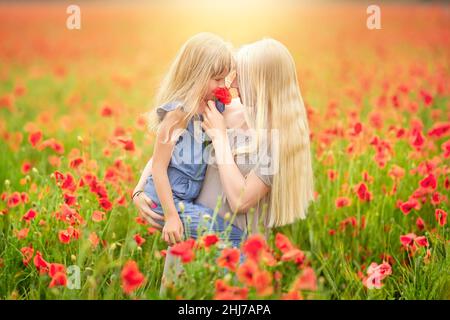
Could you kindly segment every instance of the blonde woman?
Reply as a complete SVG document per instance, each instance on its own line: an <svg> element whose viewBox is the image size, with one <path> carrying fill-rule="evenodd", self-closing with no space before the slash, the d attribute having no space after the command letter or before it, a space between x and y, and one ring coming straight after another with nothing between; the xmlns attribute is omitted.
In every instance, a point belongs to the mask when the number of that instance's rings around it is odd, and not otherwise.
<svg viewBox="0 0 450 320"><path fill-rule="evenodd" d="M237 85L242 103L245 107L245 115L251 130L251 142L245 149L256 156L256 165L247 175L242 173L235 161L227 133L226 122L223 115L213 108L214 104L210 100L203 116L202 126L212 141L217 160L221 184L231 210L240 213L245 213L259 204L261 200L266 200L268 207L265 226L269 228L287 225L306 217L308 206L313 197L313 173L310 149L309 128L306 112L298 84L295 63L288 49L281 43L273 39L265 39L242 47L236 56Z"/></svg>

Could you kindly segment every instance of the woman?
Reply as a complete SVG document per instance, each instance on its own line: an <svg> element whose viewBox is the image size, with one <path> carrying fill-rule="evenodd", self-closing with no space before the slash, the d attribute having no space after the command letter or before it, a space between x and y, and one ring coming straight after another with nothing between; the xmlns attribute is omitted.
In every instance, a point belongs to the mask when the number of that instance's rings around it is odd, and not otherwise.
<svg viewBox="0 0 450 320"><path fill-rule="evenodd" d="M306 217L308 205L313 198L313 174L310 148L309 129L306 112L298 85L295 63L287 48L278 41L271 39L263 39L240 49L236 57L238 86L241 100L250 126L253 130L252 135L255 146L246 151L257 153L258 162L248 175L242 174L234 161L226 132L226 123L224 118L214 107L214 103L210 101L203 117L202 127L211 138L217 158L222 160L218 167L223 188L229 204L233 211L245 213L268 194L268 227L280 227ZM264 163L264 155L268 161Z"/></svg>

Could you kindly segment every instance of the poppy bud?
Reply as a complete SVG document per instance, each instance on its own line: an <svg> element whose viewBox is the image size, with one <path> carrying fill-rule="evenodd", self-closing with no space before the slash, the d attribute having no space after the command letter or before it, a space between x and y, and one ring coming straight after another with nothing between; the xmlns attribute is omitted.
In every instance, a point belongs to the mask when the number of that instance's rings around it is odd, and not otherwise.
<svg viewBox="0 0 450 320"><path fill-rule="evenodd" d="M182 214L184 212L185 208L184 204L181 200L179 203L179 208Z"/></svg>

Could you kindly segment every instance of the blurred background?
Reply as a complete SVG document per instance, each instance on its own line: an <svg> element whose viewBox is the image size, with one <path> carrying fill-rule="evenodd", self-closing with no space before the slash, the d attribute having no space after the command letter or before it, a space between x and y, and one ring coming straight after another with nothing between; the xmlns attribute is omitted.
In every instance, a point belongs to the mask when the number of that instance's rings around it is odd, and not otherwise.
<svg viewBox="0 0 450 320"><path fill-rule="evenodd" d="M310 110L323 110L331 101L356 102L362 90L371 90L375 82L387 81L406 75L412 68L448 75L449 39L449 8L447 2L382 1L378 3L381 10L381 29L369 30L366 25L368 1L237 1L176 1L77 1L81 15L81 29L70 30L65 26L69 15L66 10L73 1L0 1L0 80L3 84L1 93L6 93L16 86L25 85L41 92L28 96L33 102L33 108L27 112L30 119L42 111L75 117L84 124L97 119L82 112L73 113L72 109L94 111L109 103L122 124L128 124L148 108L160 80L183 42L197 32L208 31L217 33L236 47L266 37L272 37L286 44L296 61L302 94ZM59 88L44 81L63 81ZM48 99L58 93L61 100Z"/></svg>

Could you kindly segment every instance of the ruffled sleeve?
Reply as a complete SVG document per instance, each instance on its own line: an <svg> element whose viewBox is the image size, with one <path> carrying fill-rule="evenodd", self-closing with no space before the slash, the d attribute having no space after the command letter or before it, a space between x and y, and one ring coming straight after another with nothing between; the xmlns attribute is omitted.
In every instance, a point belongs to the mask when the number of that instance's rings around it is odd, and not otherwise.
<svg viewBox="0 0 450 320"><path fill-rule="evenodd" d="M157 107L156 111L159 121L162 121L167 112L172 111L178 108L183 108L183 107L182 103L178 101L173 101L175 102L170 102L158 107Z"/></svg>

